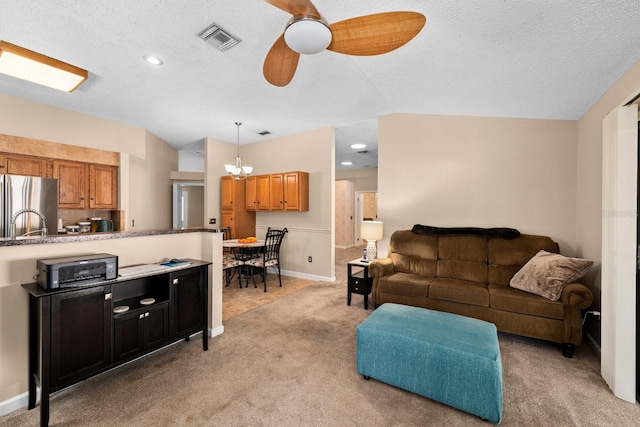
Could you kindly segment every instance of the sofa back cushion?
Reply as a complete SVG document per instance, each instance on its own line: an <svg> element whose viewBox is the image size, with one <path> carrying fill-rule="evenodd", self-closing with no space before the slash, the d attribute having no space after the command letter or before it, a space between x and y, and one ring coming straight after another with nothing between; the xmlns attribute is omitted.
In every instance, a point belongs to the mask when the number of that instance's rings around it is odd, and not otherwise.
<svg viewBox="0 0 640 427"><path fill-rule="evenodd" d="M559 253L559 245L550 238L545 236L523 234L513 239L490 239L488 242L488 283L509 286L510 281L514 274L520 270L527 262L537 254L539 250L544 250L548 252Z"/></svg>
<svg viewBox="0 0 640 427"><path fill-rule="evenodd" d="M452 235L452 236L439 236L438 248L437 277L442 278L450 278L482 283L487 283L488 278L487 263L487 239L483 237L475 236Z"/></svg>
<svg viewBox="0 0 640 427"><path fill-rule="evenodd" d="M430 236L420 235L413 233L409 230L400 230L394 232L390 238L389 251L389 256L392 260L396 271L416 274L434 277L436 274L436 265L438 245L438 238L434 236Z"/></svg>

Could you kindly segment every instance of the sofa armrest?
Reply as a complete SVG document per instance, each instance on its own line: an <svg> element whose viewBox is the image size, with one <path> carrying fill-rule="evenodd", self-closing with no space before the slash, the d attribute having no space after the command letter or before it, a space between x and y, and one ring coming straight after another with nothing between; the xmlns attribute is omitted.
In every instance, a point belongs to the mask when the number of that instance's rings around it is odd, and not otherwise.
<svg viewBox="0 0 640 427"><path fill-rule="evenodd" d="M370 276L374 278L374 282L378 278L388 275L394 272L394 266L392 260L389 258L382 259L378 259L373 261L369 266L369 272Z"/></svg>
<svg viewBox="0 0 640 427"><path fill-rule="evenodd" d="M593 301L593 296L591 291L587 287L580 283L570 283L564 287L559 300L565 305L577 307L579 309L586 309L590 307Z"/></svg>

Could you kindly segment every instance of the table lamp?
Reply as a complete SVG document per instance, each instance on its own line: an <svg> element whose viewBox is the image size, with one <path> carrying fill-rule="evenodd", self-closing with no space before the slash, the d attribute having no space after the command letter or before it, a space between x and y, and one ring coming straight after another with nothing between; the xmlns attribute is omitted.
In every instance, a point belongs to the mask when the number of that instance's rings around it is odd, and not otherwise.
<svg viewBox="0 0 640 427"><path fill-rule="evenodd" d="M379 221L363 221L361 224L361 238L367 240L366 252L368 260L375 260L377 252L376 245L376 241L383 239L383 222Z"/></svg>

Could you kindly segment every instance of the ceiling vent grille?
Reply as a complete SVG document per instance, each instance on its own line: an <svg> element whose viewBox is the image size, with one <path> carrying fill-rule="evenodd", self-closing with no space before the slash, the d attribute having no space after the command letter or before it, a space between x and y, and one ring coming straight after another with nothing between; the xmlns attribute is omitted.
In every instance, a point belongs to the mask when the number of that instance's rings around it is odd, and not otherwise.
<svg viewBox="0 0 640 427"><path fill-rule="evenodd" d="M197 34L198 36L221 51L225 51L242 41L222 28L217 23L213 23Z"/></svg>

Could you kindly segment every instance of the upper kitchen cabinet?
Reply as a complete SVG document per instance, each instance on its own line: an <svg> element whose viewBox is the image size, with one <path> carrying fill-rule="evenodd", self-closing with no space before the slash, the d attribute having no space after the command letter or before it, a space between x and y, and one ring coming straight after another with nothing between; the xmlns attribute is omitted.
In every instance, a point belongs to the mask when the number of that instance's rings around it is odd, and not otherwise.
<svg viewBox="0 0 640 427"><path fill-rule="evenodd" d="M270 188L270 175L260 175L256 176L250 176L245 181L245 204L246 210L254 211L261 210L269 210Z"/></svg>
<svg viewBox="0 0 640 427"><path fill-rule="evenodd" d="M61 209L117 209L117 176L118 170L116 166L93 164L63 160L53 160L53 178L58 179L59 197L57 206Z"/></svg>
<svg viewBox="0 0 640 427"><path fill-rule="evenodd" d="M27 175L27 176L46 177L50 176L48 166L51 163L45 158L8 153L0 153L0 174Z"/></svg>
<svg viewBox="0 0 640 427"><path fill-rule="evenodd" d="M245 207L245 181L236 181L230 176L223 176L221 180L221 228L231 227L231 237L235 239L244 237L255 236L255 232L256 216L255 212L248 211Z"/></svg>
<svg viewBox="0 0 640 427"><path fill-rule="evenodd" d="M118 188L117 184L118 172L118 167L108 165L90 164L89 167L89 209L117 209L118 205Z"/></svg>
<svg viewBox="0 0 640 427"><path fill-rule="evenodd" d="M62 209L88 209L87 196L87 180L88 168L86 163L62 160L53 160L53 178L58 179L58 207Z"/></svg>
<svg viewBox="0 0 640 427"><path fill-rule="evenodd" d="M278 174L270 174L270 210L299 211L309 211L309 174L305 172L289 172Z"/></svg>

